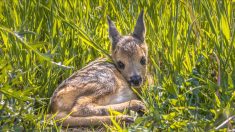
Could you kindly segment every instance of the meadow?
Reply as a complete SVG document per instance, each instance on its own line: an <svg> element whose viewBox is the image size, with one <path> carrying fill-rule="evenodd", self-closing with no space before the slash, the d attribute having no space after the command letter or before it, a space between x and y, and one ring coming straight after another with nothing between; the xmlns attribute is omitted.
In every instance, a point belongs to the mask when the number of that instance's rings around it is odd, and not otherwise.
<svg viewBox="0 0 235 132"><path fill-rule="evenodd" d="M132 0L10 0L0 0L0 131L60 131L61 127L52 122L46 120L50 97L57 86L74 72L99 57L108 57L110 52L110 43L108 35L107 15L114 21L119 31L123 34L128 34L132 32L139 12L143 9L145 13L145 22L147 30L146 41L149 47L148 70L152 77L153 84L146 83L140 96L148 109L147 113L142 116L137 116L134 124L123 128L116 124L106 127L110 131L172 131L176 130L189 131L235 131L235 43L234 39L235 31L235 0Z"/></svg>

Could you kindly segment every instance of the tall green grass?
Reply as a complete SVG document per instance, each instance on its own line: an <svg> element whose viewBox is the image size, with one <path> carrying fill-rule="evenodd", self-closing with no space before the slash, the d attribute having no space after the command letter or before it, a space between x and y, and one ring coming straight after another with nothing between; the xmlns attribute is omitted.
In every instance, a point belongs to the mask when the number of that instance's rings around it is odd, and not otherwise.
<svg viewBox="0 0 235 132"><path fill-rule="evenodd" d="M147 31L146 41L149 47L149 73L153 76L154 84L146 84L142 96L143 100L146 104L148 111L144 116L137 118L135 123L124 129L131 130L167 131L174 130L206 131L211 130L234 130L235 126L235 43L234 39L235 29L235 0L229 0L139 0L135 1L117 0L88 0L84 1L70 0L0 0L0 131L13 130L61 130L58 126L46 122L45 117L47 111L49 99L57 85L74 72L98 57L109 56L110 43L108 37L106 16L109 15L123 35L132 32L139 12L144 8ZM120 130L120 126L112 126L110 130Z"/></svg>

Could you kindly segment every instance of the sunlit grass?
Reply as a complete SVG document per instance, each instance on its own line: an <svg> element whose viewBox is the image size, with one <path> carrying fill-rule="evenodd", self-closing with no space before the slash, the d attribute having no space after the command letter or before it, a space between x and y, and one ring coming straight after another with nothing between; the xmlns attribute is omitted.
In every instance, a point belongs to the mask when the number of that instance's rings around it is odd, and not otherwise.
<svg viewBox="0 0 235 132"><path fill-rule="evenodd" d="M156 0L136 1L112 0L108 1L96 0L79 1L73 0L49 0L45 1L35 0L0 0L0 130L60 130L61 128L56 126L55 122L46 122L45 118L48 107L49 99L60 82L77 70L83 67L89 62L99 57L108 57L110 46L109 42L106 16L109 15L123 34L131 33L138 14L141 10L145 9L145 19L147 30L147 41L149 48L149 72L152 76L154 83L150 85L146 84L142 97L149 111L143 116L137 118L135 123L124 129L135 130L189 130L193 131L212 130L230 130L235 128L235 44L234 40L235 28L235 2L231 0L164 0L154 1ZM108 129L119 130L119 126L114 125Z"/></svg>

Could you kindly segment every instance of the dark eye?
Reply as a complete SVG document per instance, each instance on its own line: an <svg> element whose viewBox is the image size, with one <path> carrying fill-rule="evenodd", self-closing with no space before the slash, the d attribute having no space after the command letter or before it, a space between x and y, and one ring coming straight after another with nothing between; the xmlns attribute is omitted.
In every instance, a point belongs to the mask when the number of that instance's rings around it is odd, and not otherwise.
<svg viewBox="0 0 235 132"><path fill-rule="evenodd" d="M142 57L140 61L141 65L146 65L146 58L144 57Z"/></svg>
<svg viewBox="0 0 235 132"><path fill-rule="evenodd" d="M120 69L124 69L125 67L124 63L123 63L120 61L117 62L117 67Z"/></svg>

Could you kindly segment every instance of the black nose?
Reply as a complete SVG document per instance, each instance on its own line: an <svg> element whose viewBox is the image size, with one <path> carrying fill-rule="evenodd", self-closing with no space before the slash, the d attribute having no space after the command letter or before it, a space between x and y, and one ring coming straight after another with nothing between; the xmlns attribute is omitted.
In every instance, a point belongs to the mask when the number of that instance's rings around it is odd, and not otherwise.
<svg viewBox="0 0 235 132"><path fill-rule="evenodd" d="M136 75L132 76L130 78L130 83L134 85L135 86L139 86L141 84L142 80L142 78L140 76Z"/></svg>

